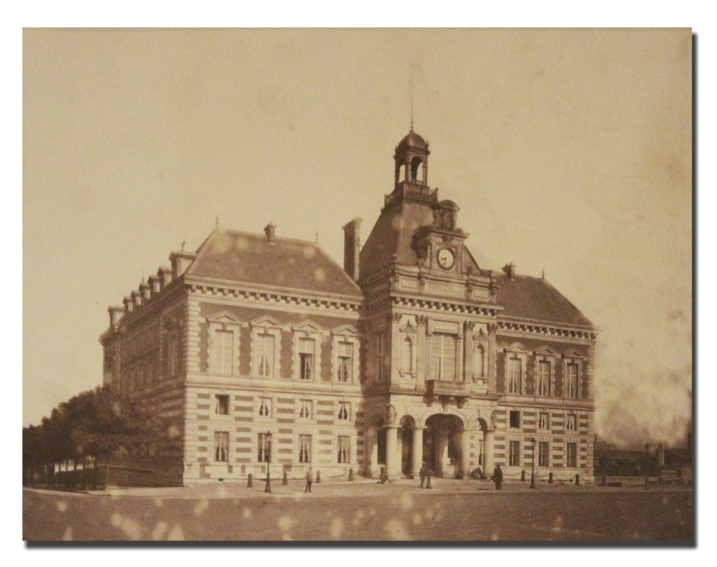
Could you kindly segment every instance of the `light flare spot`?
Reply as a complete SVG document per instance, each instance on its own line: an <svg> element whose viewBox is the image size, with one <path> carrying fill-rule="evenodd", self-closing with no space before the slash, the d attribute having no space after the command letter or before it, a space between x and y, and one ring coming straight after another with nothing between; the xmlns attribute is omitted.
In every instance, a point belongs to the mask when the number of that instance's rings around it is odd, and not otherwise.
<svg viewBox="0 0 717 567"><path fill-rule="evenodd" d="M557 516L553 525L550 529L554 532L558 533L562 532L563 520L561 516Z"/></svg>
<svg viewBox="0 0 717 567"><path fill-rule="evenodd" d="M73 540L72 531L72 527L68 526L65 531L63 535L63 541L71 541Z"/></svg>
<svg viewBox="0 0 717 567"><path fill-rule="evenodd" d="M293 541L293 539L291 535L289 534L283 534L282 536L282 540L285 541Z"/></svg>
<svg viewBox="0 0 717 567"><path fill-rule="evenodd" d="M388 538L395 541L402 541L411 540L410 534L405 525L399 520L393 519L388 521L384 527L386 533Z"/></svg>
<svg viewBox="0 0 717 567"><path fill-rule="evenodd" d="M245 507L242 512L242 515L243 519L250 519L252 516L252 512L250 508Z"/></svg>
<svg viewBox="0 0 717 567"><path fill-rule="evenodd" d="M278 519L277 523L279 527L282 531L287 531L291 529L294 524L294 521L288 516L284 515Z"/></svg>
<svg viewBox="0 0 717 567"><path fill-rule="evenodd" d="M344 521L338 517L332 520L329 530L330 534L333 539L340 539L345 529Z"/></svg>
<svg viewBox="0 0 717 567"><path fill-rule="evenodd" d="M669 499L667 495L664 495L661 501L663 505L668 505L669 501Z"/></svg>
<svg viewBox="0 0 717 567"><path fill-rule="evenodd" d="M314 271L314 277L317 282L322 283L326 278L326 271L321 268L316 268Z"/></svg>
<svg viewBox="0 0 717 567"><path fill-rule="evenodd" d="M62 513L63 513L67 510L68 506L66 501L62 500L60 500L56 502L57 510Z"/></svg>
<svg viewBox="0 0 717 567"><path fill-rule="evenodd" d="M414 504L414 499L411 493L405 492L400 495L399 500L399 504L402 510L409 510L413 508Z"/></svg>
<svg viewBox="0 0 717 567"><path fill-rule="evenodd" d="M181 432L178 426L173 424L174 425L170 425L167 429L167 434L170 439L178 438L181 434Z"/></svg>
<svg viewBox="0 0 717 567"><path fill-rule="evenodd" d="M207 499L203 498L203 499L199 500L195 506L193 510L194 515L198 516L205 512L208 508L209 507L209 503Z"/></svg>
<svg viewBox="0 0 717 567"><path fill-rule="evenodd" d="M137 522L129 518L123 518L121 523L120 528L130 539L135 540L140 540L142 535L142 529L141 525Z"/></svg>
<svg viewBox="0 0 717 567"><path fill-rule="evenodd" d="M304 246L302 251L304 256L306 259L310 259L314 257L316 253L316 249L314 247L310 246Z"/></svg>
<svg viewBox="0 0 717 567"><path fill-rule="evenodd" d="M639 539L639 533L636 531L634 531L632 535L633 539Z"/></svg>
<svg viewBox="0 0 717 567"><path fill-rule="evenodd" d="M236 239L235 248L238 250L244 250L248 249L250 244L248 239L244 237L240 237Z"/></svg>
<svg viewBox="0 0 717 567"><path fill-rule="evenodd" d="M111 524L115 527L119 528L122 524L122 520L123 520L122 516L118 513L114 513L111 517Z"/></svg>
<svg viewBox="0 0 717 567"><path fill-rule="evenodd" d="M163 499L161 498L155 498L154 502L157 508L164 506L163 505Z"/></svg>
<svg viewBox="0 0 717 567"><path fill-rule="evenodd" d="M499 540L499 536L497 532L496 534L495 532L491 534L491 540L493 541L497 541Z"/></svg>
<svg viewBox="0 0 717 567"><path fill-rule="evenodd" d="M421 514L419 513L414 513L412 520L414 525L419 525L421 524L423 520Z"/></svg>
<svg viewBox="0 0 717 567"><path fill-rule="evenodd" d="M223 235L220 234L215 237L213 244L216 251L220 254L225 253L231 246L231 239Z"/></svg>
<svg viewBox="0 0 717 567"><path fill-rule="evenodd" d="M185 539L181 525L177 524L171 530L168 535L167 540L174 541L179 541Z"/></svg>
<svg viewBox="0 0 717 567"><path fill-rule="evenodd" d="M167 523L163 521L159 521L156 525L153 531L151 536L152 540L160 540L163 538L169 527Z"/></svg>
<svg viewBox="0 0 717 567"><path fill-rule="evenodd" d="M228 496L229 494L227 488L223 486L222 486L217 490L217 494L218 496L223 498Z"/></svg>

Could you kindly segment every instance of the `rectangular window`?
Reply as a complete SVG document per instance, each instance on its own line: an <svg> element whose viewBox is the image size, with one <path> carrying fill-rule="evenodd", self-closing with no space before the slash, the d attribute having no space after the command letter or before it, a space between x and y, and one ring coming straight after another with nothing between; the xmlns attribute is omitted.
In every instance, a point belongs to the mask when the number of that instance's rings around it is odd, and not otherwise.
<svg viewBox="0 0 717 567"><path fill-rule="evenodd" d="M513 410L515 411L510 411L510 428L520 428L520 413L521 412Z"/></svg>
<svg viewBox="0 0 717 567"><path fill-rule="evenodd" d="M305 380L312 380L314 376L315 341L313 339L301 338L299 342L300 379Z"/></svg>
<svg viewBox="0 0 717 567"><path fill-rule="evenodd" d="M214 333L212 345L212 372L224 375L231 375L233 372L233 332L216 329Z"/></svg>
<svg viewBox="0 0 717 567"><path fill-rule="evenodd" d="M229 399L230 399L229 395L216 395L216 400L215 413L219 415L229 415Z"/></svg>
<svg viewBox="0 0 717 567"><path fill-rule="evenodd" d="M509 466L520 466L520 441L510 441L509 448Z"/></svg>
<svg viewBox="0 0 717 567"><path fill-rule="evenodd" d="M567 443L567 467L572 468L577 468L577 443Z"/></svg>
<svg viewBox="0 0 717 567"><path fill-rule="evenodd" d="M306 419L312 419L312 402L307 400L300 401L300 406L299 417Z"/></svg>
<svg viewBox="0 0 717 567"><path fill-rule="evenodd" d="M271 456L271 443L270 436L265 433L258 433L258 462L270 462Z"/></svg>
<svg viewBox="0 0 717 567"><path fill-rule="evenodd" d="M538 396L549 396L550 394L551 365L550 361L544 360L540 360L538 364L537 387L536 392Z"/></svg>
<svg viewBox="0 0 717 567"><path fill-rule="evenodd" d="M228 462L229 458L228 454L229 434L228 432L215 432L214 449L215 447L215 461L220 462Z"/></svg>
<svg viewBox="0 0 717 567"><path fill-rule="evenodd" d="M572 413L571 413L567 415L566 428L567 431L577 431L576 415Z"/></svg>
<svg viewBox="0 0 717 567"><path fill-rule="evenodd" d="M257 335L257 343L258 375L261 377L273 377L274 373L275 336L266 334L268 335Z"/></svg>
<svg viewBox="0 0 717 567"><path fill-rule="evenodd" d="M549 467L549 442L540 442L538 446L539 451L538 452L538 466L543 467Z"/></svg>
<svg viewBox="0 0 717 567"><path fill-rule="evenodd" d="M337 462L340 464L348 464L350 461L350 436L338 436L338 451Z"/></svg>
<svg viewBox="0 0 717 567"><path fill-rule="evenodd" d="M311 463L311 435L299 435L299 463Z"/></svg>
<svg viewBox="0 0 717 567"><path fill-rule="evenodd" d="M517 394L521 394L522 376L522 360L517 357L508 358L508 393Z"/></svg>
<svg viewBox="0 0 717 567"><path fill-rule="evenodd" d="M432 336L431 343L431 377L438 380L451 381L456 381L456 348L457 340L454 335L436 333Z"/></svg>
<svg viewBox="0 0 717 567"><path fill-rule="evenodd" d="M347 402L339 402L338 419L342 421L348 421L350 418L350 404Z"/></svg>
<svg viewBox="0 0 717 567"><path fill-rule="evenodd" d="M386 377L386 359L387 355L386 342L386 332L381 332L376 335L377 341L377 375L378 381L384 381Z"/></svg>
<svg viewBox="0 0 717 567"><path fill-rule="evenodd" d="M271 417L271 398L260 398L259 415L263 417Z"/></svg>
<svg viewBox="0 0 717 567"><path fill-rule="evenodd" d="M567 379L568 385L567 394L569 398L578 398L578 364L571 363L567 365Z"/></svg>
<svg viewBox="0 0 717 567"><path fill-rule="evenodd" d="M545 430L549 429L549 413L545 412L541 412L539 415L539 429L543 429Z"/></svg>
<svg viewBox="0 0 717 567"><path fill-rule="evenodd" d="M338 342L338 374L337 378L339 382L347 383L351 381L352 377L353 355L353 344L346 342Z"/></svg>

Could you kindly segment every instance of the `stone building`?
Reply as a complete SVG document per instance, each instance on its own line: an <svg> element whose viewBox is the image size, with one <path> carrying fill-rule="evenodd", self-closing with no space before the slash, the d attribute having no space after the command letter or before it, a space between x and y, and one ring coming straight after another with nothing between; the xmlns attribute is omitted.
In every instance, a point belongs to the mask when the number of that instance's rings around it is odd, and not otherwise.
<svg viewBox="0 0 717 567"><path fill-rule="evenodd" d="M271 224L262 235L216 228L196 252L175 251L170 255L171 267L162 268L124 299L124 307L109 307L110 327L100 338L104 348L104 381L120 392L146 399L167 422L167 435L138 459L173 484L265 474L269 460L273 474L301 475L310 466L330 477L355 473L374 474L384 465L389 476L416 475L423 462L440 476L460 476L478 467L489 472L500 463L508 478L534 466L538 475L592 476L594 346L597 328L545 279L517 274L512 263L497 272L478 265L465 243L468 236L458 224L459 207L428 186L428 143L412 130L395 148L395 183L366 242L361 247L359 218L345 224L344 267L337 265L317 244L277 236Z"/></svg>

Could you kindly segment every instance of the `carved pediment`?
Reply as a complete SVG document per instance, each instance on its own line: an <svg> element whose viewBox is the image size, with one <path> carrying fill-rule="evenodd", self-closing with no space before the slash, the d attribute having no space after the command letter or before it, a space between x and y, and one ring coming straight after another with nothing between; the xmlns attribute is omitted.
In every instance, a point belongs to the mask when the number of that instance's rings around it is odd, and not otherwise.
<svg viewBox="0 0 717 567"><path fill-rule="evenodd" d="M540 356L559 357L560 353L546 346L544 346L535 350L534 353L536 356Z"/></svg>
<svg viewBox="0 0 717 567"><path fill-rule="evenodd" d="M521 343L516 342L504 348L505 352L510 352L524 354L528 354L530 351L524 347Z"/></svg>
<svg viewBox="0 0 717 567"><path fill-rule="evenodd" d="M267 316L263 316L250 322L251 327L264 327L283 328L283 325L279 322L271 317Z"/></svg>
<svg viewBox="0 0 717 567"><path fill-rule="evenodd" d="M312 321L308 320L305 320L293 326L293 330L297 331L314 332L322 332L325 330Z"/></svg>
<svg viewBox="0 0 717 567"><path fill-rule="evenodd" d="M222 311L207 317L207 321L211 323L236 324L241 324L241 320L234 315L226 311Z"/></svg>
<svg viewBox="0 0 717 567"><path fill-rule="evenodd" d="M345 335L357 336L358 332L356 328L350 325L346 324L338 327L331 330L332 335L340 335L347 336Z"/></svg>

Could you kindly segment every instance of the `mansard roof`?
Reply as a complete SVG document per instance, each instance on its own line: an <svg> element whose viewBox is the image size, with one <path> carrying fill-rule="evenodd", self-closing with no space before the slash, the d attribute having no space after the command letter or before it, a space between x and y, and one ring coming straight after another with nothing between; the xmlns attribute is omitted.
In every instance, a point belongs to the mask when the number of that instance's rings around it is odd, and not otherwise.
<svg viewBox="0 0 717 567"><path fill-rule="evenodd" d="M493 278L499 286L496 303L505 307L501 315L516 318L527 319L595 328L591 321L586 317L564 296L545 279L521 275L516 275L511 280L507 275L493 273Z"/></svg>
<svg viewBox="0 0 717 567"><path fill-rule="evenodd" d="M216 228L199 248L196 258L187 271L187 276L212 278L256 285L265 285L315 293L337 294L362 300L363 294L358 286L334 260L316 244L306 241L273 236L271 243L265 235L220 228Z"/></svg>
<svg viewBox="0 0 717 567"><path fill-rule="evenodd" d="M434 212L430 204L408 199L403 199L383 209L367 240L360 253L360 273L362 278L377 272L391 264L394 258L398 264L416 266L418 261L417 254L413 246L413 237L420 228L434 226ZM466 262L471 263L475 272L479 271L478 266L470 255Z"/></svg>

